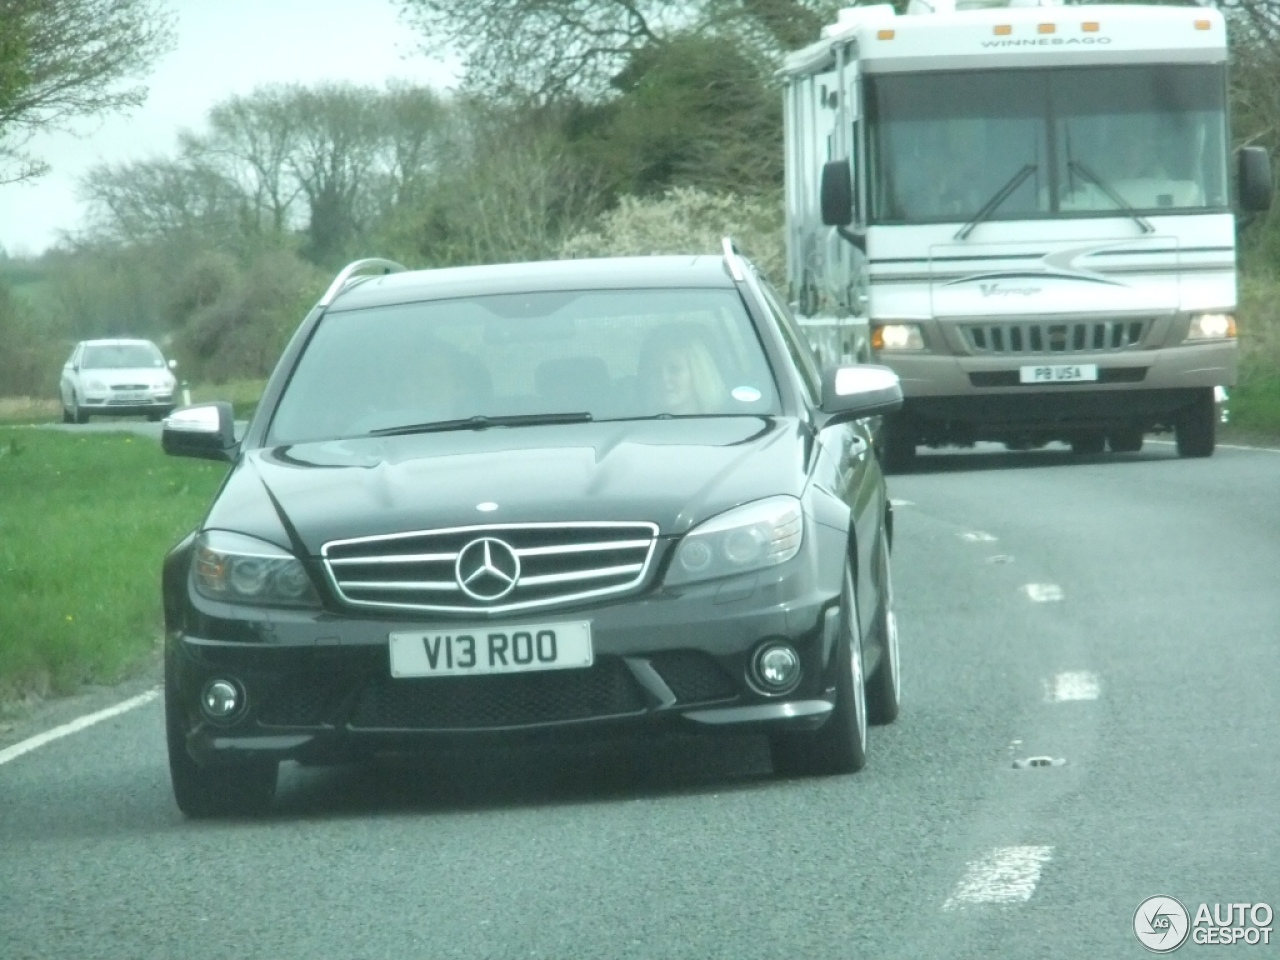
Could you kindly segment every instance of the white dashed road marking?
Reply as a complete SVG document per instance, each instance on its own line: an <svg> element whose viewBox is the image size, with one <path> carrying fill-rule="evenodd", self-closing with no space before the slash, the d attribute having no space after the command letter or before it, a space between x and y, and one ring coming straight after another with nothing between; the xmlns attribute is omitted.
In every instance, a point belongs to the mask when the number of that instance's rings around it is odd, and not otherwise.
<svg viewBox="0 0 1280 960"><path fill-rule="evenodd" d="M1064 600L1063 590L1055 584L1037 584L1033 583L1024 585L1023 589L1031 600L1037 602L1054 602Z"/></svg>
<svg viewBox="0 0 1280 960"><path fill-rule="evenodd" d="M1071 671L1058 674L1052 681L1045 684L1047 702L1085 701L1099 699L1100 685L1097 675L1087 671Z"/></svg>
<svg viewBox="0 0 1280 960"><path fill-rule="evenodd" d="M159 689L153 689L108 708L86 715L6 748L0 751L0 766L49 743L77 732L155 700L160 694Z"/></svg>
<svg viewBox="0 0 1280 960"><path fill-rule="evenodd" d="M890 502L891 506L898 507L915 506L914 502L902 499L892 499L891 497Z"/></svg>
<svg viewBox="0 0 1280 960"><path fill-rule="evenodd" d="M960 533L959 535L962 539L968 542L993 542L998 539L991 534L979 531Z"/></svg>
<svg viewBox="0 0 1280 960"><path fill-rule="evenodd" d="M1005 904L1027 901L1034 892L1044 865L1051 859L1053 846L1011 846L998 848L983 858L969 863L964 874L952 894L945 902L943 908L949 910L973 904Z"/></svg>

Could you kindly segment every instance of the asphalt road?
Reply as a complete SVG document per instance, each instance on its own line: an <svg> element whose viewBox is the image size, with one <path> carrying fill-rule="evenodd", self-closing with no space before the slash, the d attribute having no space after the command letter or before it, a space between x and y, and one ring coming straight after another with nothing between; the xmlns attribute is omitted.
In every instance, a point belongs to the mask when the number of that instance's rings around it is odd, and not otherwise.
<svg viewBox="0 0 1280 960"><path fill-rule="evenodd" d="M169 796L158 699L0 765L0 958L34 958L611 958L1007 958L1147 956L1132 932L1134 912L1147 896L1170 894L1188 905L1263 901L1280 908L1280 752L1276 740L1280 675L1280 453L1224 449L1209 461L1179 461L1165 445L1139 455L1081 460L1063 452L922 455L920 472L891 481L899 506L896 575L905 659L904 712L895 727L873 729L869 767L852 778L776 782L760 740L696 740L634 747L317 771L286 768L276 809L260 822L187 823ZM1272 947L1184 945L1180 955L1268 956L1278 950ZM35 732L17 728L0 745Z"/></svg>

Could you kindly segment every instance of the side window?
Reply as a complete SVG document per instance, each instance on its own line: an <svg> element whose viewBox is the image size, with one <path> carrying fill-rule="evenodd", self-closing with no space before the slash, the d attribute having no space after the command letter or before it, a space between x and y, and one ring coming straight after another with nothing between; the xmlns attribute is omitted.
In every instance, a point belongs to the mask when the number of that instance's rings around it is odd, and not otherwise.
<svg viewBox="0 0 1280 960"><path fill-rule="evenodd" d="M764 278L757 273L755 280L771 313L775 317L788 351L800 375L811 402L816 404L821 396L821 377L817 362L811 348L782 300Z"/></svg>

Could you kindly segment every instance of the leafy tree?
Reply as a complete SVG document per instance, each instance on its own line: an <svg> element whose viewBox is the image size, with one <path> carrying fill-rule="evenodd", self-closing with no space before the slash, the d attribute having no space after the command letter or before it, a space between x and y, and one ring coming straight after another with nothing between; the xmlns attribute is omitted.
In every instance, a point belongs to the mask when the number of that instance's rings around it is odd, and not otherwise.
<svg viewBox="0 0 1280 960"><path fill-rule="evenodd" d="M691 0L677 5L666 0L399 0L405 14L436 47L451 47L463 56L468 86L493 96L517 92L541 102L575 96L591 99L608 94L611 80L624 70L639 52L663 46L675 35L689 34L730 36L760 57L815 40L822 25L829 22L839 4L824 0Z"/></svg>
<svg viewBox="0 0 1280 960"><path fill-rule="evenodd" d="M155 0L4 0L0 10L0 184L38 176L49 168L47 164L29 155L24 148L40 130L64 128L74 119L139 105L145 97L146 88L128 83L144 74L173 41L170 18Z"/></svg>

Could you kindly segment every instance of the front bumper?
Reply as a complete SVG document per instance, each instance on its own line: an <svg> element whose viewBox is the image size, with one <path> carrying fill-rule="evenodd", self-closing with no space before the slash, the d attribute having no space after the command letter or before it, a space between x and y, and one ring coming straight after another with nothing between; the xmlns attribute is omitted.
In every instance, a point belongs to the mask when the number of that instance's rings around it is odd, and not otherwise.
<svg viewBox="0 0 1280 960"><path fill-rule="evenodd" d="M143 401L118 402L104 397L86 397L80 405L82 412L95 415L133 416L151 414L167 415L176 405L172 394L160 394Z"/></svg>
<svg viewBox="0 0 1280 960"><path fill-rule="evenodd" d="M319 612L253 611L212 603L185 588L185 624L168 632L166 648L167 696L175 698L188 752L201 764L252 758L322 762L392 752L462 748L483 742L587 740L700 730L736 733L815 729L833 710L840 564L819 559L838 538L826 533L814 536L798 557L774 570L673 591L659 589L610 604L534 616L543 621L590 619L595 662L590 668L501 675L401 679L390 676L389 633L451 626L443 621L387 619ZM782 638L794 644L804 667L799 686L781 698L761 694L747 679L750 657L760 643ZM198 700L207 682L229 677L245 692L245 709L230 723L214 723L201 713ZM485 622L491 628L531 620L518 614Z"/></svg>

